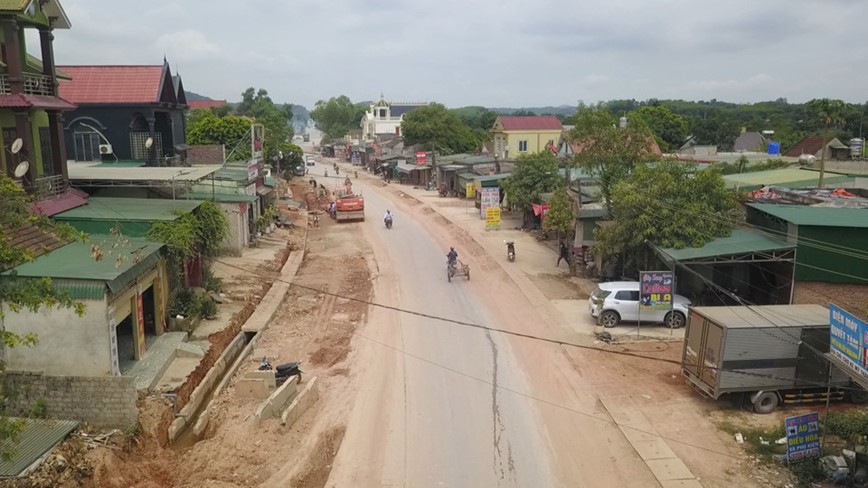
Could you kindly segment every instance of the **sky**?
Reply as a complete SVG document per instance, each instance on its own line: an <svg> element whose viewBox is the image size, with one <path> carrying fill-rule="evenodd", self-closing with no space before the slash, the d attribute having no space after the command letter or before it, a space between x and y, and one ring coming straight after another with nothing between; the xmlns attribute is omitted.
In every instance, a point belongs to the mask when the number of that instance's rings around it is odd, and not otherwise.
<svg viewBox="0 0 868 488"><path fill-rule="evenodd" d="M382 92L391 101L435 101L450 106L517 107L571 105L614 99L676 99L748 102L785 98L794 103L827 96L861 104L868 99L868 46L861 31L868 20L868 0L360 0L148 0L61 0L73 29L56 31L55 51L58 64L161 64L164 54L173 70L181 73L186 89L216 99L238 100L245 87L265 88L276 102L292 102L311 108L317 100L345 94L355 101L377 99ZM38 55L38 43L29 37L30 50Z"/></svg>

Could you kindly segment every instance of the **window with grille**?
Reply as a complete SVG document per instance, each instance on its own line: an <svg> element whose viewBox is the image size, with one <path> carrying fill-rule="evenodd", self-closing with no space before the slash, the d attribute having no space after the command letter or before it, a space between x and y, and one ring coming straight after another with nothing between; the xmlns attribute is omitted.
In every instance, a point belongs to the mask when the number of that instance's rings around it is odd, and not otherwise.
<svg viewBox="0 0 868 488"><path fill-rule="evenodd" d="M151 137L149 132L131 132L130 135L131 159L136 160L148 160L150 151L146 146L146 142L149 137ZM162 139L160 133L155 133L153 137L154 137L153 147L156 151L156 159L162 159Z"/></svg>
<svg viewBox="0 0 868 488"><path fill-rule="evenodd" d="M524 140L520 140L518 144L518 148L520 152L527 152L528 148L528 141Z"/></svg>
<svg viewBox="0 0 868 488"><path fill-rule="evenodd" d="M99 151L100 140L99 135L95 132L88 131L84 132L74 132L74 140L76 161L100 161L101 159Z"/></svg>
<svg viewBox="0 0 868 488"><path fill-rule="evenodd" d="M42 159L42 176L53 176L55 173L55 169L53 163L54 161L51 142L50 128L46 127L40 127L38 130L39 142Z"/></svg>

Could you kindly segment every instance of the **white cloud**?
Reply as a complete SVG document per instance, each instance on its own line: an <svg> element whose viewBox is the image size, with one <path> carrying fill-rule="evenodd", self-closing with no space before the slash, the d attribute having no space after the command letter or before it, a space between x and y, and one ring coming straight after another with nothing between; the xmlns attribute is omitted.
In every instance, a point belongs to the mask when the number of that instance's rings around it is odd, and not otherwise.
<svg viewBox="0 0 868 488"><path fill-rule="evenodd" d="M209 42L206 36L199 31L187 29L170 33L163 34L158 37L155 42L156 47L163 50L163 52L174 59L181 60L198 60L204 58L212 58L221 54L222 50L216 44Z"/></svg>
<svg viewBox="0 0 868 488"><path fill-rule="evenodd" d="M115 63L159 64L164 53L173 67L181 67L186 88L216 98L238 99L247 86L266 88L275 100L312 105L316 100L346 93L353 100L373 99L383 90L388 98L437 100L450 106L470 105L507 106L551 105L618 98L654 98L717 99L741 102L784 97L797 102L820 96L833 96L855 102L864 101L868 67L848 60L868 59L868 44L854 40L868 14L868 1L770 0L705 1L589 0L578 3L568 0L296 0L290 1L238 0L152 0L144 10L140 3L114 0L75 0L66 6L74 28L58 32L55 47L59 63Z"/></svg>

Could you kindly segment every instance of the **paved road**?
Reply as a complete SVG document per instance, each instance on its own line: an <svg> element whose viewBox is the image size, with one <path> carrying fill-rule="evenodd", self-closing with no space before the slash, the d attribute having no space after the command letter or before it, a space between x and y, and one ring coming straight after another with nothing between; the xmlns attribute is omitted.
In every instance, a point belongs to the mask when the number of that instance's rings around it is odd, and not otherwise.
<svg viewBox="0 0 868 488"><path fill-rule="evenodd" d="M391 311L375 310L366 327L361 332L359 361L371 361L331 475L329 486L552 486L549 454L534 404L523 397L507 394L493 386L507 381L512 388L523 389L521 369L506 341L483 331ZM397 211L393 230L385 230L381 218L387 207L395 210L394 205L374 192L365 191L368 220L362 226L374 243L381 274L376 284L378 302L399 303L402 308L426 311L477 323L493 323L492 316L462 276L447 282L445 271L446 250L421 225Z"/></svg>

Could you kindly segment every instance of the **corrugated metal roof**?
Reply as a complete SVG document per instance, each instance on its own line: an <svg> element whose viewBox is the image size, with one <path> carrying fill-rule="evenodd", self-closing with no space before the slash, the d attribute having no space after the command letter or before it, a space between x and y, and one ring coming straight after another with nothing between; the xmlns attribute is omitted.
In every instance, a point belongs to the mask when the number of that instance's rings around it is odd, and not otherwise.
<svg viewBox="0 0 868 488"><path fill-rule="evenodd" d="M258 200L256 196L238 194L216 193L213 194L204 192L193 192L184 194L184 198L230 203L252 203Z"/></svg>
<svg viewBox="0 0 868 488"><path fill-rule="evenodd" d="M86 205L72 209L57 215L53 218L62 221L78 220L93 221L143 221L147 222L158 221L173 221L177 219L176 211L189 212L197 208L203 202L195 200L182 200L98 197L93 197L88 200Z"/></svg>
<svg viewBox="0 0 868 488"><path fill-rule="evenodd" d="M104 249L104 257L98 262L91 257L91 243L114 242L114 238L106 236L91 236L91 242L74 242L38 258L31 262L20 265L13 270L20 278L38 278L45 277L62 279L102 281L113 292L122 288L146 270L154 266L159 259L159 251L165 244L129 237L128 244L111 249L112 254L109 254L109 249ZM117 258L122 255L121 265L117 267Z"/></svg>
<svg viewBox="0 0 868 488"><path fill-rule="evenodd" d="M772 237L756 232L739 229L733 229L732 234L728 237L717 238L699 248L688 247L680 249L669 248L660 250L669 261L679 262L729 255L753 252L795 248L795 246L788 244L785 240Z"/></svg>
<svg viewBox="0 0 868 488"><path fill-rule="evenodd" d="M696 307L691 309L717 323L729 328L761 328L784 327L830 326L830 311L823 306L810 304L808 305L781 305Z"/></svg>
<svg viewBox="0 0 868 488"><path fill-rule="evenodd" d="M187 181L198 181L211 175L222 167L218 165L205 165L189 167L108 167L95 164L74 163L68 165L69 179L77 181L126 181L161 182L165 183Z"/></svg>
<svg viewBox="0 0 868 488"><path fill-rule="evenodd" d="M753 208L796 225L835 227L845 227L868 228L868 209L860 208L819 207L800 205L754 204L747 204Z"/></svg>
<svg viewBox="0 0 868 488"><path fill-rule="evenodd" d="M66 293L71 299L80 300L98 300L104 298L106 294L106 286L105 282L99 281L54 279L52 282L53 288L58 291Z"/></svg>
<svg viewBox="0 0 868 488"><path fill-rule="evenodd" d="M79 421L65 420L25 419L15 419L22 421L24 425L17 442L13 443L7 441L3 443L3 448L12 448L15 452L13 456L9 461L0 460L0 477L6 478L18 476L46 453L52 449L62 441L79 425Z"/></svg>
<svg viewBox="0 0 868 488"><path fill-rule="evenodd" d="M818 184L819 172L815 171L798 169L778 169L773 170L727 175L722 176L728 187L748 191L772 185L790 188L797 188L816 187ZM824 180L824 184L832 184L850 181L850 176L832 173L827 171Z"/></svg>

